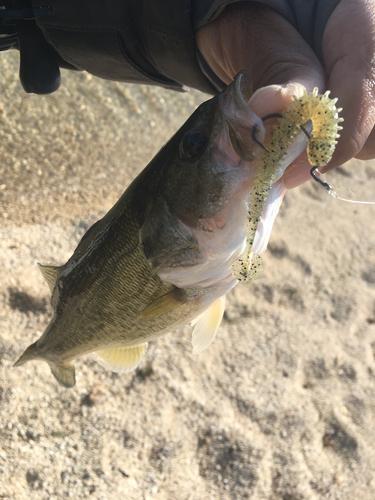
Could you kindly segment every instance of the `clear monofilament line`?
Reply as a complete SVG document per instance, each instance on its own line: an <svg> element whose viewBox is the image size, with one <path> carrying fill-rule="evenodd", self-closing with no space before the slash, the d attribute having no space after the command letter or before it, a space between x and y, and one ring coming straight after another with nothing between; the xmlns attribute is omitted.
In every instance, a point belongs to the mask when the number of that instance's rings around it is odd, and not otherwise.
<svg viewBox="0 0 375 500"><path fill-rule="evenodd" d="M334 190L332 186L325 181L320 178L321 174L318 169L318 167L313 167L310 172L312 178L322 186L324 187L324 188L328 193L328 194L341 201L356 204L375 205L375 202L370 202L358 200L353 200L344 198L339 196Z"/></svg>
<svg viewBox="0 0 375 500"><path fill-rule="evenodd" d="M347 199L340 197L333 189L329 189L331 190L328 190L328 194L332 196L336 199L349 203L356 204L371 205L375 205L375 202L363 201L357 200L353 200Z"/></svg>

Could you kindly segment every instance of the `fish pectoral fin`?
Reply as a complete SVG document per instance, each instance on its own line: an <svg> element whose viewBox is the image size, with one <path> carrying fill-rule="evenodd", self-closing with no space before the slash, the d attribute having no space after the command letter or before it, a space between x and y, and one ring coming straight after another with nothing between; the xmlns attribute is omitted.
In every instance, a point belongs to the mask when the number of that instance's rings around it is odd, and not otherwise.
<svg viewBox="0 0 375 500"><path fill-rule="evenodd" d="M105 367L113 371L120 373L125 373L134 369L138 366L141 357L147 348L147 343L126 347L108 349L99 351L95 353L99 358L99 362Z"/></svg>
<svg viewBox="0 0 375 500"><path fill-rule="evenodd" d="M225 296L223 296L213 304L194 321L195 326L192 335L193 354L198 354L208 347L212 342L216 336L218 330L221 323L225 308Z"/></svg>
<svg viewBox="0 0 375 500"><path fill-rule="evenodd" d="M75 377L75 369L72 363L61 365L51 364L49 365L52 373L58 382L63 386L67 388L70 388L74 386L76 382Z"/></svg>
<svg viewBox="0 0 375 500"><path fill-rule="evenodd" d="M187 293L183 290L175 287L172 291L158 298L149 304L145 309L138 319L140 321L146 321L155 318L172 311L178 307L185 303L189 300Z"/></svg>
<svg viewBox="0 0 375 500"><path fill-rule="evenodd" d="M38 266L49 287L52 293L55 284L63 266L53 266L43 265L39 263L38 262Z"/></svg>

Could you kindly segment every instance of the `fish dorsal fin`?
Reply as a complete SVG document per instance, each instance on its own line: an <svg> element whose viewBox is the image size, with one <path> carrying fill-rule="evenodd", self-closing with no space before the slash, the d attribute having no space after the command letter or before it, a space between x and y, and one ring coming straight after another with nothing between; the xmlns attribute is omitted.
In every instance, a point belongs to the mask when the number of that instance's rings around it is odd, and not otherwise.
<svg viewBox="0 0 375 500"><path fill-rule="evenodd" d="M138 366L140 359L147 347L147 343L126 347L108 349L99 351L95 353L99 358L100 363L107 368L119 373L125 373L134 369Z"/></svg>
<svg viewBox="0 0 375 500"><path fill-rule="evenodd" d="M175 287L172 291L165 294L155 300L148 305L138 319L139 320L144 321L149 320L155 318L172 311L183 304L188 300L188 296L184 290Z"/></svg>
<svg viewBox="0 0 375 500"><path fill-rule="evenodd" d="M38 262L38 266L49 287L51 291L52 292L57 279L60 273L62 266L53 266L43 265L39 263Z"/></svg>
<svg viewBox="0 0 375 500"><path fill-rule="evenodd" d="M198 354L208 347L215 338L223 316L225 308L225 296L223 296L209 307L204 313L200 315L196 321L192 335L193 354Z"/></svg>

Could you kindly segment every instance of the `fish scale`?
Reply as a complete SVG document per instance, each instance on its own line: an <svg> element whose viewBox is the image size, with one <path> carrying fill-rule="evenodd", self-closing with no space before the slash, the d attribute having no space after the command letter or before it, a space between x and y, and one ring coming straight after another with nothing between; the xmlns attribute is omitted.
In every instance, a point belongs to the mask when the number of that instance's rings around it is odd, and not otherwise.
<svg viewBox="0 0 375 500"><path fill-rule="evenodd" d="M111 230L106 236L106 243L102 252L102 245L94 246L91 252L87 254L85 260L79 264L66 276L59 278L58 283L62 281L63 289L67 288L72 291L69 296L59 302L60 306L56 312L56 321L60 329L65 328L66 321L73 337L80 331L80 343L76 348L81 348L81 344L85 345L87 353L102 346L104 337L108 346L116 345L121 339L122 332L126 332L129 342L141 340L143 336L139 336L141 326L134 327L136 321L151 300L171 291L173 287L169 284L162 282L157 275L150 275L148 265L137 240L139 228L134 222L134 215L128 211L112 223ZM80 289L84 287L87 292L78 310L74 303L77 283ZM134 235L132 240L119 230L119 225L130 228L129 234ZM92 261L95 268L95 273L88 273L87 269ZM71 264L75 262L75 254L64 267L68 269ZM101 331L101 336L98 340L97 331ZM63 318L62 324L59 316Z"/></svg>

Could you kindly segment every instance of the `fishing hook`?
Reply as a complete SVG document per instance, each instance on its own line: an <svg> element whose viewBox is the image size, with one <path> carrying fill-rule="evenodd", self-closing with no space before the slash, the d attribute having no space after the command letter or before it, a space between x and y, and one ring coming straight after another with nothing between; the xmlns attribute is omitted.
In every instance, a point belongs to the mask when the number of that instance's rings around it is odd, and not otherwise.
<svg viewBox="0 0 375 500"><path fill-rule="evenodd" d="M307 139L310 139L314 136L309 132L308 132L304 126L305 125L300 125L300 127L303 133L306 135Z"/></svg>
<svg viewBox="0 0 375 500"><path fill-rule="evenodd" d="M333 189L331 185L326 182L322 181L315 173L315 171L320 167L316 166L310 170L310 174L316 182L320 183L327 191L331 191ZM320 174L319 171L318 173Z"/></svg>
<svg viewBox="0 0 375 500"><path fill-rule="evenodd" d="M263 149L268 152L268 151L262 143L257 140L255 134L257 127L257 125L254 125L253 130L252 128L251 136L254 142ZM272 118L281 118L282 116L281 114L277 113L273 114L269 114L262 118L262 122Z"/></svg>

